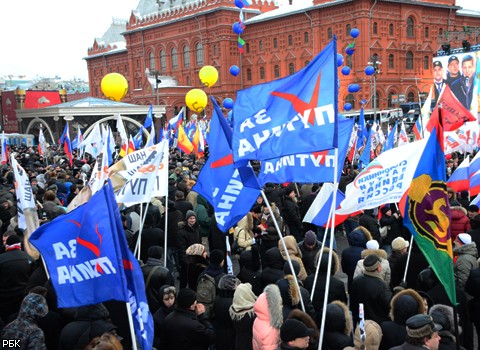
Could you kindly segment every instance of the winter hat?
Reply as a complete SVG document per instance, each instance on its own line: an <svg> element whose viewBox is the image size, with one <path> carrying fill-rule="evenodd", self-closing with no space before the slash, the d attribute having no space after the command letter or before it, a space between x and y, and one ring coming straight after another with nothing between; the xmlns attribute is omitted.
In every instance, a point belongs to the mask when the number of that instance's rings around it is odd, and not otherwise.
<svg viewBox="0 0 480 350"><path fill-rule="evenodd" d="M186 212L186 216L185 219L188 220L191 216L195 216L196 218L196 215L194 211L193 210L189 210Z"/></svg>
<svg viewBox="0 0 480 350"><path fill-rule="evenodd" d="M304 244L308 246L314 246L317 240L317 238L315 234L312 230L310 230L305 233L304 242Z"/></svg>
<svg viewBox="0 0 480 350"><path fill-rule="evenodd" d="M369 240L366 244L366 248L369 249L375 250L379 249L379 243L375 240Z"/></svg>
<svg viewBox="0 0 480 350"><path fill-rule="evenodd" d="M394 239L391 244L392 248L392 250L397 251L399 251L409 246L409 242L405 240L405 239L401 237L398 237Z"/></svg>
<svg viewBox="0 0 480 350"><path fill-rule="evenodd" d="M433 321L441 326L442 326L442 331L448 331L453 333L454 329L454 316L453 307L441 304L437 304L432 306L428 313L432 316ZM459 329L459 333L461 333L461 329Z"/></svg>
<svg viewBox="0 0 480 350"><path fill-rule="evenodd" d="M435 323L430 315L421 314L417 314L409 318L406 323L407 335L413 338L421 338L431 336L435 332L439 332L442 328L440 325Z"/></svg>
<svg viewBox="0 0 480 350"><path fill-rule="evenodd" d="M294 340L298 338L302 338L308 336L312 336L313 332L313 329L309 328L302 322L298 320L294 319L287 319L283 324L280 329L280 335L282 342L287 343Z"/></svg>
<svg viewBox="0 0 480 350"><path fill-rule="evenodd" d="M292 265L296 276L300 273L301 268L299 262L295 260L291 260ZM283 271L285 275L291 275L292 273L289 262L287 260L284 265Z"/></svg>
<svg viewBox="0 0 480 350"><path fill-rule="evenodd" d="M227 274L220 278L218 285L218 289L225 290L235 290L237 287L241 282L240 280L235 277L236 276L229 274Z"/></svg>
<svg viewBox="0 0 480 350"><path fill-rule="evenodd" d="M221 266L220 265L225 258L225 255L223 251L218 249L215 249L210 252L209 260L211 265L217 266Z"/></svg>
<svg viewBox="0 0 480 350"><path fill-rule="evenodd" d="M366 350L378 350L380 345L381 340L383 335L381 328L375 321L369 320L365 320L365 325L364 344ZM354 344L357 349L360 349L362 343L360 333L360 324L356 329L354 335Z"/></svg>
<svg viewBox="0 0 480 350"><path fill-rule="evenodd" d="M384 215L385 215L387 211L391 210L390 206L388 205L384 205L386 206L383 206L380 210L383 216Z"/></svg>
<svg viewBox="0 0 480 350"><path fill-rule="evenodd" d="M202 244L196 243L197 244L193 244L187 248L186 253L188 255L195 255L200 256L204 253L205 249L205 248Z"/></svg>
<svg viewBox="0 0 480 350"><path fill-rule="evenodd" d="M370 254L364 259L363 264L366 272L367 271L372 272L376 270L381 263L381 259L375 254Z"/></svg>
<svg viewBox="0 0 480 350"><path fill-rule="evenodd" d="M462 233L457 236L459 241L463 244L471 244L472 242L471 235L466 233Z"/></svg>
<svg viewBox="0 0 480 350"><path fill-rule="evenodd" d="M178 307L185 309L188 309L197 299L197 297L196 292L189 288L184 288L179 291L176 298Z"/></svg>
<svg viewBox="0 0 480 350"><path fill-rule="evenodd" d="M296 188L294 183L290 183L289 185L285 187L285 195L289 196L288 195L293 191L296 191Z"/></svg>

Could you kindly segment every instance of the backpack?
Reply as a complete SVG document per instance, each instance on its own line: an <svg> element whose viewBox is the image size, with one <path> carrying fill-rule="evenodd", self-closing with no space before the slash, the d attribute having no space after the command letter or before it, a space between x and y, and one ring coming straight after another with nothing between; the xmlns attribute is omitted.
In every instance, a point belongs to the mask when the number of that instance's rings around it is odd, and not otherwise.
<svg viewBox="0 0 480 350"><path fill-rule="evenodd" d="M213 314L213 307L216 296L216 290L219 279L225 274L223 273L215 278L205 273L200 276L198 281L197 288L197 301L205 306L205 315L208 319L212 319L214 315Z"/></svg>

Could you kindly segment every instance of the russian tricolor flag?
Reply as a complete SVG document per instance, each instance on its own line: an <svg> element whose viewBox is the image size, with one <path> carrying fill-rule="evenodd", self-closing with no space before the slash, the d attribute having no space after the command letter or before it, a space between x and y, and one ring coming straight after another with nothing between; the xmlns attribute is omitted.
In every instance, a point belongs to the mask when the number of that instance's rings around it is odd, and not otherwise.
<svg viewBox="0 0 480 350"><path fill-rule="evenodd" d="M421 116L418 116L413 128L413 132L415 136L415 140L419 140L422 139L422 129L421 120Z"/></svg>
<svg viewBox="0 0 480 350"><path fill-rule="evenodd" d="M453 173L447 181L447 186L451 188L456 192L459 192L465 190L469 190L470 188L469 165L470 163L468 155L464 160L459 166Z"/></svg>
<svg viewBox="0 0 480 350"><path fill-rule="evenodd" d="M176 116L169 120L169 124L173 130L177 130L178 128L181 124L183 120L183 118L184 110L182 109Z"/></svg>

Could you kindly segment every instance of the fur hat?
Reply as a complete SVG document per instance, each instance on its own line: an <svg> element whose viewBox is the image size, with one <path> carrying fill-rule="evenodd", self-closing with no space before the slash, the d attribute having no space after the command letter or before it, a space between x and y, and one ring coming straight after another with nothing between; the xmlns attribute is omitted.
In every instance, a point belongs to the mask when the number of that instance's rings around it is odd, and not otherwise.
<svg viewBox="0 0 480 350"><path fill-rule="evenodd" d="M196 218L196 215L194 211L193 210L189 210L186 212L186 216L185 219L188 220L191 216L195 216Z"/></svg>
<svg viewBox="0 0 480 350"><path fill-rule="evenodd" d="M218 249L215 249L210 252L209 260L211 265L217 266L221 266L220 265L225 258L225 255L223 251Z"/></svg>
<svg viewBox="0 0 480 350"><path fill-rule="evenodd" d="M366 350L379 350L380 344L383 334L381 328L377 323L372 320L365 320L365 325L364 344ZM362 344L360 332L360 325L356 327L354 335L354 344L357 349L360 349Z"/></svg>
<svg viewBox="0 0 480 350"><path fill-rule="evenodd" d="M441 332L446 331L453 333L454 331L454 316L453 307L441 304L435 304L429 309L429 313L432 317L433 321L443 327ZM459 326L459 335L462 331Z"/></svg>
<svg viewBox="0 0 480 350"><path fill-rule="evenodd" d="M366 272L367 271L372 272L376 270L381 263L381 259L375 254L370 254L364 259L363 264Z"/></svg>
<svg viewBox="0 0 480 350"><path fill-rule="evenodd" d="M317 236L315 234L312 230L310 230L305 233L304 242L304 244L308 246L314 246L317 240Z"/></svg>
<svg viewBox="0 0 480 350"><path fill-rule="evenodd" d="M220 278L218 285L218 289L225 290L235 290L237 287L241 282L240 280L235 277L236 276L229 274L227 274Z"/></svg>
<svg viewBox="0 0 480 350"><path fill-rule="evenodd" d="M407 335L412 338L420 338L427 337L431 336L434 332L439 332L442 328L440 325L435 323L430 315L421 314L417 314L409 318L406 323Z"/></svg>
<svg viewBox="0 0 480 350"><path fill-rule="evenodd" d="M204 253L205 249L205 248L202 244L196 243L197 244L193 244L187 248L186 253L188 255L195 255L200 256Z"/></svg>
<svg viewBox="0 0 480 350"><path fill-rule="evenodd" d="M197 297L196 292L189 288L184 288L179 291L176 298L178 307L185 309L188 309L197 299Z"/></svg>

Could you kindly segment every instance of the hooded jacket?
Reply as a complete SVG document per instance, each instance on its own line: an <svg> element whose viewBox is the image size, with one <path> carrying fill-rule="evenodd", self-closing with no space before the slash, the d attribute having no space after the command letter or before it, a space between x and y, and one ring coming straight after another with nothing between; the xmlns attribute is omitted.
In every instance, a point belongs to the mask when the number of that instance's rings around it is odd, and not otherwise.
<svg viewBox="0 0 480 350"><path fill-rule="evenodd" d="M366 243L373 238L370 233L364 226L359 226L347 234L347 238L349 246L342 251L341 262L342 271L347 274L349 286L353 279L354 272L358 261L362 258L361 255L362 251L366 248Z"/></svg>
<svg viewBox="0 0 480 350"><path fill-rule="evenodd" d="M467 215L467 210L460 206L451 206L451 222L450 227L452 243L460 233L464 233L471 230L470 221Z"/></svg>
<svg viewBox="0 0 480 350"><path fill-rule="evenodd" d="M287 236L283 238L289 255L291 259L297 261L300 266L300 272L297 277L303 282L307 276L307 274L303 264L302 258L302 254L299 248L296 240L294 236ZM278 248L284 260L287 261L288 259L283 245L280 239L278 243Z"/></svg>
<svg viewBox="0 0 480 350"><path fill-rule="evenodd" d="M254 221L253 215L250 211L238 222L234 232L234 239L238 239L238 243L239 247L245 248L245 250L250 250L252 245L252 241L254 237L253 229Z"/></svg>
<svg viewBox="0 0 480 350"><path fill-rule="evenodd" d="M456 260L454 266L454 273L456 282L458 287L464 290L465 284L469 276L472 269L478 267L477 258L477 248L475 243L471 243L469 244L465 244L454 248L453 251L454 256L456 256Z"/></svg>
<svg viewBox="0 0 480 350"><path fill-rule="evenodd" d="M253 325L253 335L252 344L254 350L275 350L280 342L280 329L283 323L282 308L282 298L279 289L277 285L272 284L267 286L262 294L258 298L254 305L254 309L256 316Z"/></svg>
<svg viewBox="0 0 480 350"><path fill-rule="evenodd" d="M348 307L343 303L339 301L335 301L327 305L325 324L325 330L323 342L323 349L332 350L343 350L345 347L354 345L352 335L353 324Z"/></svg>
<svg viewBox="0 0 480 350"><path fill-rule="evenodd" d="M273 247L266 251L265 255L264 262L266 266L262 271L260 276L262 285L264 289L268 284L276 283L277 280L283 278L284 274L283 269L285 262L280 251L277 247Z"/></svg>
<svg viewBox="0 0 480 350"><path fill-rule="evenodd" d="M387 285L390 285L391 275L391 271L389 261L387 260L388 256L387 251L380 249L366 249L361 252L361 257L362 259L358 261L355 269L353 278L364 273L365 269L363 263L364 260L368 255L375 254L381 258L381 264L382 268L380 274L381 278L384 280Z"/></svg>

